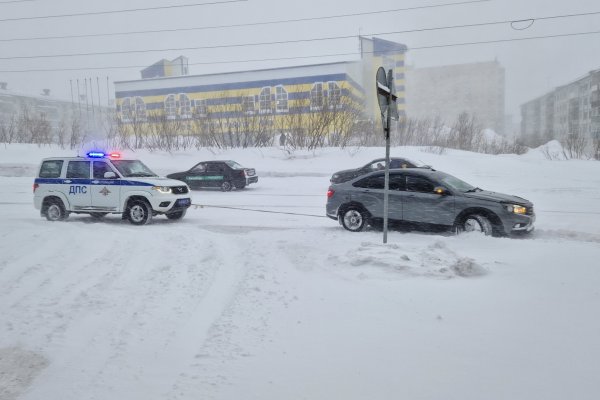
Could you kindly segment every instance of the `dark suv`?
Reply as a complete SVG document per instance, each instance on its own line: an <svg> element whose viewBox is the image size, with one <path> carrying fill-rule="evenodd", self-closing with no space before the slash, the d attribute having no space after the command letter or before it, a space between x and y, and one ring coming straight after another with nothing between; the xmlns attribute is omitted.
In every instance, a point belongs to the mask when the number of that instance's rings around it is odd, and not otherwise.
<svg viewBox="0 0 600 400"><path fill-rule="evenodd" d="M234 188L239 189L243 189L249 184L258 182L258 177L254 168L246 168L234 161L230 160L216 160L214 161L205 161L197 164L187 171L180 172L167 175L168 178L182 181L188 184L191 189L197 189L207 187L219 188L224 191L229 191Z"/></svg>
<svg viewBox="0 0 600 400"><path fill-rule="evenodd" d="M430 225L452 227L459 231L480 231L487 235L502 236L517 232L528 233L534 229L535 216L532 203L524 198L482 190L448 174L438 171L423 169L390 170L389 193L389 208L388 217L391 222L401 222L419 225ZM378 222L383 218L384 171L377 171L350 181L330 186L327 195L326 213L330 218L338 220L345 229L355 232L363 230L368 224Z"/></svg>
<svg viewBox="0 0 600 400"><path fill-rule="evenodd" d="M366 174L376 171L385 169L385 158L379 158L381 159L376 159L362 166L357 168L338 171L334 173L330 179L330 183L341 183ZM392 157L390 160L390 169L401 168L429 168L431 167L420 163L409 160L405 158Z"/></svg>

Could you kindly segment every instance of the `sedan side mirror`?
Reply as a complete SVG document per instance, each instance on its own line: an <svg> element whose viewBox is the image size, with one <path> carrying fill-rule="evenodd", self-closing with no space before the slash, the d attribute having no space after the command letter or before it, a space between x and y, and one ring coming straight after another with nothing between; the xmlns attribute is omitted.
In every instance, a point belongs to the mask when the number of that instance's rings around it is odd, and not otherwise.
<svg viewBox="0 0 600 400"><path fill-rule="evenodd" d="M448 195L449 193L447 189L441 186L438 186L434 188L434 193L440 195L445 196L443 195Z"/></svg>
<svg viewBox="0 0 600 400"><path fill-rule="evenodd" d="M104 178L107 179L115 179L117 177L115 173L111 171L109 171L104 173Z"/></svg>

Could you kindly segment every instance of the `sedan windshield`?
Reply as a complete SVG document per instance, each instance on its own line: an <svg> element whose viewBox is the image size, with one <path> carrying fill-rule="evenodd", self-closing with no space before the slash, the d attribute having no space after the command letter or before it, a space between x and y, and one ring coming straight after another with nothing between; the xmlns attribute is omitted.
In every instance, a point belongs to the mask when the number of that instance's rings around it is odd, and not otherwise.
<svg viewBox="0 0 600 400"><path fill-rule="evenodd" d="M445 175L441 180L442 184L446 185L452 189L462 192L474 191L477 188L453 176L449 175Z"/></svg>
<svg viewBox="0 0 600 400"><path fill-rule="evenodd" d="M156 177L157 175L153 172L139 160L112 160L112 164L116 167L123 177Z"/></svg>

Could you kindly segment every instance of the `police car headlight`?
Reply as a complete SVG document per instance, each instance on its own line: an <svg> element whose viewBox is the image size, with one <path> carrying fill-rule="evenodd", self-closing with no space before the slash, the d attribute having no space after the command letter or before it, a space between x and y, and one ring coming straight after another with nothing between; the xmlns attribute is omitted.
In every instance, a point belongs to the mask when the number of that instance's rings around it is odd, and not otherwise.
<svg viewBox="0 0 600 400"><path fill-rule="evenodd" d="M164 194L171 193L172 193L172 191L170 187L162 186L153 186L152 189Z"/></svg>

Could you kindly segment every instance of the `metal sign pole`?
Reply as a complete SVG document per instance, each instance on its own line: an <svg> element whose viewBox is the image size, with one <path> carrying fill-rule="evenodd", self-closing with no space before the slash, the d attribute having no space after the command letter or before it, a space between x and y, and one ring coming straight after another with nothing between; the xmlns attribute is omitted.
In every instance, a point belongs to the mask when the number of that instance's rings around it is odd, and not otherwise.
<svg viewBox="0 0 600 400"><path fill-rule="evenodd" d="M386 136L385 176L384 191L384 204L383 235L383 243L387 244L388 224L389 197L389 176L390 154L390 125L391 119L390 114L388 109L387 121Z"/></svg>
<svg viewBox="0 0 600 400"><path fill-rule="evenodd" d="M389 195L389 178L390 156L390 140L391 122L392 118L398 118L396 104L396 98L393 80L393 71L390 69L386 75L384 68L380 67L377 72L376 77L376 87L378 100L382 115L382 123L384 130L386 145L385 170L384 181L383 239L383 244L387 243L388 223Z"/></svg>

